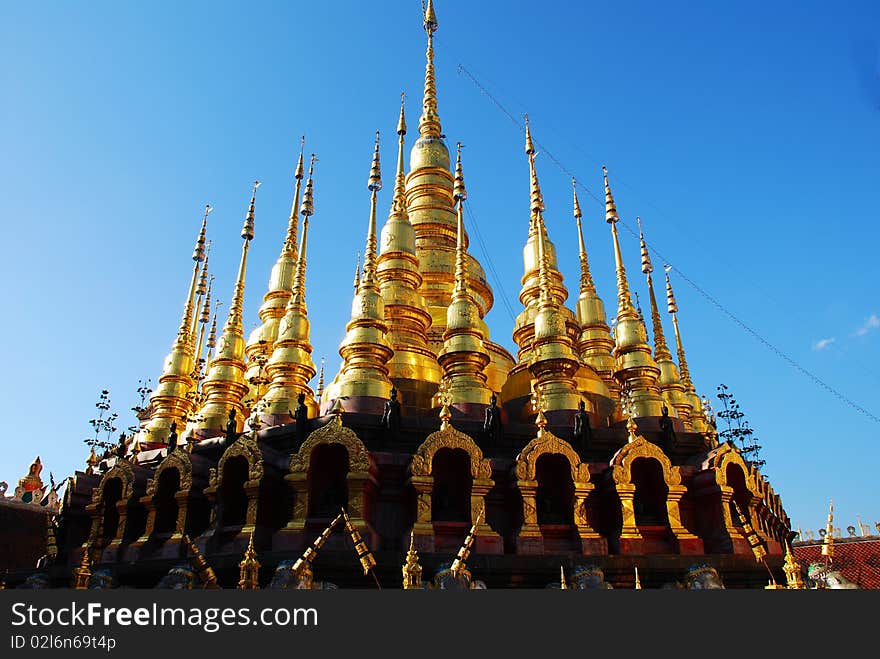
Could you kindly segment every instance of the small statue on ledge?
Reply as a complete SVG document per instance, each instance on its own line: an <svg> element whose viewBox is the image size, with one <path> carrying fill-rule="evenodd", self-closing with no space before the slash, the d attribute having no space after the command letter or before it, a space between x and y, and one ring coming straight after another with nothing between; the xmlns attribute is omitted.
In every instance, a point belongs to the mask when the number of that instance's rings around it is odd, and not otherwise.
<svg viewBox="0 0 880 659"><path fill-rule="evenodd" d="M238 436L237 430L236 411L234 407L229 411L225 434L225 444L230 445L235 442Z"/></svg>
<svg viewBox="0 0 880 659"><path fill-rule="evenodd" d="M673 427L673 423L669 415L668 407L664 405L662 408L662 416L659 422L660 429L662 434L663 447L667 452L675 448L677 443L676 435Z"/></svg>
<svg viewBox="0 0 880 659"><path fill-rule="evenodd" d="M497 395L493 393L490 399L490 403L485 412L484 429L490 442L497 442L501 440L503 431L500 414L500 410L497 406Z"/></svg>
<svg viewBox="0 0 880 659"><path fill-rule="evenodd" d="M392 387L389 400L385 404L382 416L380 421L381 425L387 429L392 438L396 438L400 427L401 410L401 406L397 399L397 389Z"/></svg>
<svg viewBox="0 0 880 659"><path fill-rule="evenodd" d="M591 438L591 427L589 418L589 414L585 410L585 403L582 399L578 404L578 410L574 416L573 438L577 444L579 449L583 451L588 449Z"/></svg>
<svg viewBox="0 0 880 659"><path fill-rule="evenodd" d="M120 434L117 446L116 445L115 453L118 458L124 458L126 454L127 449L126 444L126 436L124 432Z"/></svg>
<svg viewBox="0 0 880 659"><path fill-rule="evenodd" d="M177 424L176 421L173 421L170 427L170 431L168 439L168 444L167 453L170 455L177 448L178 442Z"/></svg>
<svg viewBox="0 0 880 659"><path fill-rule="evenodd" d="M301 441L304 440L307 433L308 419L308 410L305 404L305 393L300 392L297 397L297 405L292 416L293 416L295 423L296 435L297 439Z"/></svg>

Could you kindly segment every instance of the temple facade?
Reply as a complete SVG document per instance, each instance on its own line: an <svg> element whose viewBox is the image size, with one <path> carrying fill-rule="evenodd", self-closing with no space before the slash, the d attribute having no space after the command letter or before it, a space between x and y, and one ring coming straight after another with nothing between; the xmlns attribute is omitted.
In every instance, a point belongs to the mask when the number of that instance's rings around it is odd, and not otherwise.
<svg viewBox="0 0 880 659"><path fill-rule="evenodd" d="M352 555L351 534L322 533L342 512L376 562L371 572L384 587L401 587L401 565L416 558L427 577L446 568L467 538L472 541L468 570L487 587L545 587L563 572L593 574L597 568L614 587L658 587L679 581L693 566L709 566L731 587L762 587L774 576L780 580L791 525L778 493L734 445L718 442L713 418L704 410L684 354L688 320L679 311L668 273L656 293L651 255L642 236L642 268L651 309L643 315L632 302L633 274L626 271L617 228L619 217L608 173L603 172L608 243L591 242L589 251L611 250L616 262L617 301L602 301L593 282L576 183L570 211L579 236L580 272L572 285L557 266L557 248L547 226L532 134L526 122L523 172L529 172L529 212L522 217L524 242L519 314L513 332L515 356L497 343L484 319L495 301L483 267L467 248L465 162L451 149L442 130L432 41L438 22L432 1L423 12L427 46L422 109L407 166L405 107L397 118L397 158L389 209L377 200L384 178L377 135L364 198L365 244L335 375L316 368L312 355L307 289L322 285L307 278L308 229L321 172L300 153L287 229L260 308L258 327L246 338L242 320L249 244L258 228L258 183L254 185L242 231L238 274L222 327L212 318L206 251L207 209L198 234L183 314L139 431L102 458L94 455L66 488L58 531L58 557L47 573L53 586L70 586L75 570L104 571L119 585L153 587L193 554L210 566L220 586L237 587L242 556L258 556L263 571L251 570L251 581L266 588L272 569L301 556L322 536L320 552L308 561L317 579L341 587L376 587Z"/></svg>

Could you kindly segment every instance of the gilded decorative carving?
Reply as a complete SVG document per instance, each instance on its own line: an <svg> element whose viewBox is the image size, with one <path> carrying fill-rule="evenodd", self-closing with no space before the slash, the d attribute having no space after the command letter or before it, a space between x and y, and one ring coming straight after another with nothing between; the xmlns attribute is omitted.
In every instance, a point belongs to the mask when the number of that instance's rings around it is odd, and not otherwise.
<svg viewBox="0 0 880 659"><path fill-rule="evenodd" d="M635 440L628 443L615 453L610 462L613 480L616 485L632 483L631 467L634 461L639 458L646 458L655 459L661 466L665 483L668 487L680 485L682 481L680 468L673 467L669 459L658 446L648 441L642 436L637 436Z"/></svg>
<svg viewBox="0 0 880 659"><path fill-rule="evenodd" d="M161 475L166 469L175 469L178 471L180 478L179 490L189 490L192 486L192 464L189 454L180 447L166 457L157 468L153 476L148 483L146 492L148 496L154 496L156 492Z"/></svg>
<svg viewBox="0 0 880 659"><path fill-rule="evenodd" d="M491 479L492 473L490 461L484 458L481 450L470 436L450 426L445 429L430 434L417 450L412 459L410 466L410 473L414 476L427 476L432 475L433 459L437 451L444 448L451 449L459 449L465 451L470 457L471 472L474 479Z"/></svg>
<svg viewBox="0 0 880 659"><path fill-rule="evenodd" d="M571 469L572 478L576 485L580 483L590 483L589 467L581 462L579 457L569 443L552 434L551 432L544 430L541 435L531 440L516 457L515 468L515 475L520 480L536 480L536 465L538 458L545 454L562 454L568 459Z"/></svg>
<svg viewBox="0 0 880 659"><path fill-rule="evenodd" d="M92 500L94 504L103 501L104 488L107 483L114 478L119 478L122 483L122 488L121 501L126 501L132 496L135 478L133 465L125 460L117 460L113 467L104 474L97 488L92 492Z"/></svg>
<svg viewBox="0 0 880 659"><path fill-rule="evenodd" d="M240 437L226 449L219 461L216 469L212 468L210 472L210 486L214 488L218 487L227 461L234 457L244 457L248 464L248 479L252 481L258 481L262 479L264 471L263 462L263 454L253 433L248 433Z"/></svg>
<svg viewBox="0 0 880 659"><path fill-rule="evenodd" d="M370 472L372 463L372 459L367 449L355 432L341 424L338 417L323 427L312 432L299 449L291 458L289 468L291 473L308 473L312 451L320 444L342 444L348 452L350 472Z"/></svg>

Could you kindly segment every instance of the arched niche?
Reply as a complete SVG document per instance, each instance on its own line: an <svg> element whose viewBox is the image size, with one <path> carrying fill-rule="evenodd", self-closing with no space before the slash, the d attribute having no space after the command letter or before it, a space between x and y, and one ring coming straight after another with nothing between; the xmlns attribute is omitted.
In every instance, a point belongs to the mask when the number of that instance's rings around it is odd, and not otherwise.
<svg viewBox="0 0 880 659"><path fill-rule="evenodd" d="M486 496L493 486L491 462L485 457L473 438L449 425L445 428L430 434L415 452L409 467L410 481L417 494L416 520L412 530L417 549L421 551L445 550L464 539L469 526L475 522L486 505ZM438 497L444 494L438 489L456 485L444 480L445 475L434 470L444 468L444 463L456 470L460 478L469 478L469 496L466 505L467 509L461 521L434 519L434 506ZM486 512L476 529L478 550L490 553L502 550L500 538L489 525ZM461 473L466 459L468 473ZM464 530L455 526L464 523Z"/></svg>
<svg viewBox="0 0 880 659"><path fill-rule="evenodd" d="M91 547L93 560L115 560L122 545L129 543L141 534L146 523L146 512L142 507L136 495L144 490L144 472L125 459L118 458L110 469L104 473L98 485L92 492L92 502L86 509L92 516L92 528L86 544Z"/></svg>
<svg viewBox="0 0 880 659"><path fill-rule="evenodd" d="M378 536L372 529L368 521L371 514L372 498L377 486L375 462L366 447L354 431L342 425L341 417L337 415L328 423L310 434L289 461L289 473L285 476L294 498L292 517L284 531L295 536L294 546L305 543L304 532L313 507L310 498L315 495L310 486L315 475L314 468L323 460L322 455L339 470L347 468L344 479L347 501L346 509L353 524L358 531L367 535L372 550L378 547Z"/></svg>
<svg viewBox="0 0 880 659"><path fill-rule="evenodd" d="M545 477L545 466L551 471L567 468L573 485L570 517L566 511L563 518L573 520L574 534L568 534L569 543L573 535L583 553L607 553L607 543L588 522L587 501L594 487L590 480L589 466L582 462L574 449L565 441L544 429L522 449L515 459L513 470L515 485L522 499L522 515L523 523L516 536L517 553L540 553L557 550L570 551L572 546L564 547L566 541L564 528L560 536L560 529L545 524L546 538L539 520L537 496L542 485L538 476ZM542 467L539 475L539 461Z"/></svg>
<svg viewBox="0 0 880 659"><path fill-rule="evenodd" d="M681 511L681 500L688 490L682 483L681 468L674 466L660 447L641 436L631 436L630 441L618 450L609 462L611 482L619 500L622 523L619 535L619 548L621 553L642 553L648 550L662 552L665 541L658 536L653 525L642 525L647 532L643 534L639 527L635 509L637 491L640 487L654 491L644 493L649 497L663 496L662 487L666 487L665 500L665 529L670 549L678 553L703 553L703 542L683 526ZM654 517L663 518L656 510Z"/></svg>

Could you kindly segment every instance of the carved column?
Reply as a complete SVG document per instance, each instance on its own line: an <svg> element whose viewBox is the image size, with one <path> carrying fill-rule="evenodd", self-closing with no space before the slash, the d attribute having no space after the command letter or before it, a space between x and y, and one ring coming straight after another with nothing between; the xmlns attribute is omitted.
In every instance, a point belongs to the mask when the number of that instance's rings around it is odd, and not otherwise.
<svg viewBox="0 0 880 659"><path fill-rule="evenodd" d="M256 528L259 503L260 483L262 479L253 479L245 482L243 488L248 500L245 523L240 534L249 536Z"/></svg>
<svg viewBox="0 0 880 659"><path fill-rule="evenodd" d="M429 553L434 551L435 541L432 519L432 495L434 480L433 475L413 475L410 480L417 494L417 517L413 529L414 542L416 550Z"/></svg>
<svg viewBox="0 0 880 659"><path fill-rule="evenodd" d="M703 541L685 528L681 520L681 500L688 490L684 485L674 485L668 487L667 504L667 514L670 530L674 537L679 554L704 554L704 548Z"/></svg>
<svg viewBox="0 0 880 659"><path fill-rule="evenodd" d="M476 530L475 550L482 554L490 553L497 554L503 553L503 542L501 538L491 527L488 522L488 510ZM494 481L490 478L473 478L471 489L470 513L472 525L475 521L481 510L485 510L486 504L486 496L494 485Z"/></svg>
<svg viewBox="0 0 880 659"><path fill-rule="evenodd" d="M591 482L575 482L574 511L573 517L578 536L580 540L582 553L587 554L608 554L607 541L590 525L587 513L587 500L594 487Z"/></svg>
<svg viewBox="0 0 880 659"><path fill-rule="evenodd" d="M733 521L732 504L734 491L732 487L724 485L719 486L724 526L731 539L734 554L751 554L751 550L740 527L736 526Z"/></svg>
<svg viewBox="0 0 880 659"><path fill-rule="evenodd" d="M516 537L516 543L517 553L524 554L538 554L543 553L543 539L537 518L536 501L537 480L527 480L517 479L516 485L520 492L522 499L523 523Z"/></svg>
<svg viewBox="0 0 880 659"><path fill-rule="evenodd" d="M353 526L368 542L369 548L374 551L379 548L379 537L366 519L367 499L370 494L376 487L377 483L375 478L367 471L350 471L346 477L348 493L347 511Z"/></svg>
<svg viewBox="0 0 880 659"><path fill-rule="evenodd" d="M629 483L615 483L615 489L620 500L621 507L622 525L620 535L620 554L635 554L642 553L643 543L643 538L636 524L634 509L634 498L636 486Z"/></svg>

